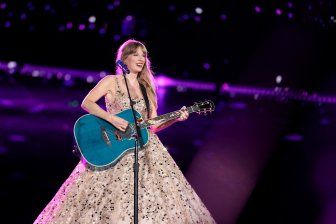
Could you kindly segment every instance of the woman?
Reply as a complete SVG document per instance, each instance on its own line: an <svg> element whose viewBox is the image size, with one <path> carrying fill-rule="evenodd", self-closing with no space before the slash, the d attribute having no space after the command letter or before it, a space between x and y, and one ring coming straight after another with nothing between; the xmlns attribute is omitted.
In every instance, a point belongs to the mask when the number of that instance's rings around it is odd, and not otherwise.
<svg viewBox="0 0 336 224"><path fill-rule="evenodd" d="M111 168L101 171L93 171L80 162L51 201L37 218L35 223L132 223L134 210L133 186L133 168L134 158L133 153L129 153L124 156ZM149 143L139 151L139 176L138 211L139 223L172 223L176 224L183 223L215 223L205 206L189 184L176 164L155 133L160 130L178 121L182 121L188 119L188 113L183 106L181 110L181 115L178 119L151 127ZM156 89L153 81L153 77L145 46L141 42L134 40L129 40L120 46L116 60L121 59L127 66L130 71L126 76L131 98L135 102L134 107L146 119L148 115L152 118L157 116L157 108ZM128 125L127 121L114 115L123 110L131 108L123 75L110 75L103 78L88 94L83 101L82 108L89 113L97 116L109 122L117 128L124 131ZM149 103L149 114L140 88L140 83L145 87ZM101 97L105 97L106 112L96 103ZM118 69L117 74L121 73Z"/></svg>

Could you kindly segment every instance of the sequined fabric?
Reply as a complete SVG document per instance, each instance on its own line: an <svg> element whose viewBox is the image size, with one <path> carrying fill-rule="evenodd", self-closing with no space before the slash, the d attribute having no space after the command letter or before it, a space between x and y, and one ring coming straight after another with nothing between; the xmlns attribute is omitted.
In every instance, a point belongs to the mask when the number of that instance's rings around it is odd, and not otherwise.
<svg viewBox="0 0 336 224"><path fill-rule="evenodd" d="M133 153L128 153L120 159L116 165L106 170L100 171L93 171L89 169L80 161L71 174L62 185L54 197L47 205L35 221L34 224L51 223L57 224L80 223L86 224L103 223L118 223L133 223L134 201L133 195L134 191L133 186L133 164L134 160ZM139 192L138 211L139 223L143 224L160 223L186 224L201 223L216 223L198 196L188 182L156 134L150 133L149 143L143 149L139 151ZM107 111L114 114L129 108L129 101L127 97L117 90L115 100L111 100L107 95L105 98ZM143 99L136 100L135 108L146 118L147 114L145 103Z"/></svg>

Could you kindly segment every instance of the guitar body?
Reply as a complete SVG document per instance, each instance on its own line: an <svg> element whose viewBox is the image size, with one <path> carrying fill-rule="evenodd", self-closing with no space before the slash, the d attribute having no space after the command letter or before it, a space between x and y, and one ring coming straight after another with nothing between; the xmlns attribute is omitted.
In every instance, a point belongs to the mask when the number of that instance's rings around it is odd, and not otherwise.
<svg viewBox="0 0 336 224"><path fill-rule="evenodd" d="M133 110L129 109L115 115L128 121L130 125L125 132L120 131L108 122L94 115L88 114L82 116L75 122L74 129L74 134L76 142L82 158L89 164L93 166L102 168L113 165L127 152L134 149L135 145L135 139L136 131L132 111ZM142 138L140 141L141 148L148 143L149 137L149 133L147 128L140 129ZM136 111L136 116L137 120L142 120L141 114Z"/></svg>

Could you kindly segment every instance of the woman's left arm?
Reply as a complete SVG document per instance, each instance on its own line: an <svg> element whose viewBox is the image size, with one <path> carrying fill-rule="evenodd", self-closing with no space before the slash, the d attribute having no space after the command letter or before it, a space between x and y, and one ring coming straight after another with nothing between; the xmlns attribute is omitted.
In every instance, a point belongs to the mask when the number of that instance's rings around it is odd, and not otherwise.
<svg viewBox="0 0 336 224"><path fill-rule="evenodd" d="M179 118L172 120L167 121L163 123L159 123L161 124L151 126L151 131L155 133L164 129L179 121L183 121L187 119L188 119L189 115L188 111L187 111L185 106L183 106L180 110L181 114L180 114ZM150 118L153 118L157 116L157 112L154 108L152 111L151 109L151 114Z"/></svg>

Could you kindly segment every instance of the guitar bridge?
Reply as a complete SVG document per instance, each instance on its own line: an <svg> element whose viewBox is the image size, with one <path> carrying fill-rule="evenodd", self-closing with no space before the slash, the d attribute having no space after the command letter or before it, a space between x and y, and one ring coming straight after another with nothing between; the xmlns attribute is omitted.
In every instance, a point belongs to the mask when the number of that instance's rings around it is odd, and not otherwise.
<svg viewBox="0 0 336 224"><path fill-rule="evenodd" d="M103 127L101 127L101 133L104 141L107 145L111 145L111 142L109 138L105 128Z"/></svg>
<svg viewBox="0 0 336 224"><path fill-rule="evenodd" d="M121 137L119 132L117 131L114 132L114 133L116 137L116 139L120 141L121 139L122 141L122 137Z"/></svg>

